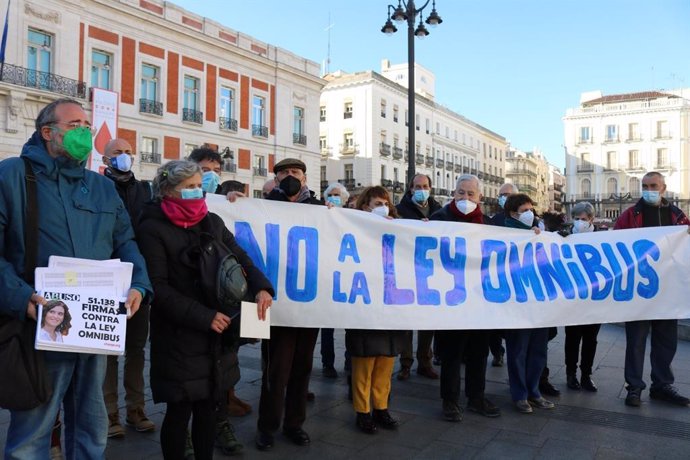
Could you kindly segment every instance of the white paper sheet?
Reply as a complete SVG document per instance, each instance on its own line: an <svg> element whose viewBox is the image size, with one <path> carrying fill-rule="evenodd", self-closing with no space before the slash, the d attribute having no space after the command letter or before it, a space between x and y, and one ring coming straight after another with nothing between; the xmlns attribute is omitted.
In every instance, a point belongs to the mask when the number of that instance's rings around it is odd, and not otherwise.
<svg viewBox="0 0 690 460"><path fill-rule="evenodd" d="M257 310L257 304L252 302L243 302L241 304L240 329L240 337L247 338L270 339L270 308L266 310L266 319L262 321L258 319Z"/></svg>

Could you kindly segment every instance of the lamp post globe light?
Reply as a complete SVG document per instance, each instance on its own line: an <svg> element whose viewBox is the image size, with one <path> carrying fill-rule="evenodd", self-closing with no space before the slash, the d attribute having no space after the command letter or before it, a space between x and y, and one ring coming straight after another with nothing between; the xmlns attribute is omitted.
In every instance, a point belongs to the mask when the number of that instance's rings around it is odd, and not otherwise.
<svg viewBox="0 0 690 460"><path fill-rule="evenodd" d="M414 0L398 0L398 7L388 4L388 18L381 30L385 34L390 35L396 32L397 28L393 22L401 23L407 20L408 28L408 155L407 184L411 183L415 173L416 144L415 139L416 120L415 109L415 89L414 66L415 57L414 42L415 37L422 39L430 34L422 20L422 12L431 0L427 0L420 8L416 7ZM442 19L438 14L435 7L435 0L432 1L432 10L425 22L430 26L434 27L442 23ZM415 29L417 15L419 15L419 23Z"/></svg>

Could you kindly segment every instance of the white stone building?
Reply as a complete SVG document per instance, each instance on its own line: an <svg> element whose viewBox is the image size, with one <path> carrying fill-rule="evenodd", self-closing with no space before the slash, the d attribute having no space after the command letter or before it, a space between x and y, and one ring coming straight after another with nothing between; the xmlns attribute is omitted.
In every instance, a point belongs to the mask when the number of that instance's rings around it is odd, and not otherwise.
<svg viewBox="0 0 690 460"><path fill-rule="evenodd" d="M329 182L340 181L353 191L371 185L385 185L394 193L394 200L398 202L406 187L408 142L407 97L407 65L392 66L385 59L382 64L382 74L372 71L359 72L350 74L339 71L325 76L328 83L321 93L320 142L322 156L321 171L322 191ZM487 207L495 203L498 189L503 182L504 172L504 158L507 144L505 138L454 112L434 101L434 75L422 66L416 65L416 119L411 121L416 124L415 171L432 176L434 193L441 203L447 201L454 190L456 178L463 173L477 174L483 181L483 192Z"/></svg>
<svg viewBox="0 0 690 460"><path fill-rule="evenodd" d="M564 127L566 155L567 198L568 206L583 200L590 201L595 207L598 219L603 222L614 221L622 211L637 201L641 195L641 178L648 171L658 171L666 177L667 197L687 213L690 196L690 89L674 91L653 91L605 96L599 91L581 94L580 107L568 109L564 118Z"/></svg>
<svg viewBox="0 0 690 460"><path fill-rule="evenodd" d="M318 112L320 91L325 83L319 76L318 64L187 11L168 1L155 0L16 0L11 3L6 59L0 82L0 151L2 156L17 155L32 131L37 112L50 101L66 96L78 99L90 114L90 89L96 86L119 93L119 123L116 135L127 139L137 152L133 169L139 178L151 178L161 161L184 158L193 148L206 144L225 153L223 180L234 179L245 183L250 194L259 193L275 162L285 157L297 157L307 163L309 186L318 191L320 161Z"/></svg>
<svg viewBox="0 0 690 460"><path fill-rule="evenodd" d="M548 182L548 191L550 204L549 209L556 212L564 212L563 202L565 191L566 178L565 177L557 166L550 164L548 166L548 173L549 177Z"/></svg>
<svg viewBox="0 0 690 460"><path fill-rule="evenodd" d="M527 152L514 148L510 148L506 156L506 181L515 184L521 193L527 194L536 204L535 208L540 212L550 210L549 182L549 163L539 149Z"/></svg>

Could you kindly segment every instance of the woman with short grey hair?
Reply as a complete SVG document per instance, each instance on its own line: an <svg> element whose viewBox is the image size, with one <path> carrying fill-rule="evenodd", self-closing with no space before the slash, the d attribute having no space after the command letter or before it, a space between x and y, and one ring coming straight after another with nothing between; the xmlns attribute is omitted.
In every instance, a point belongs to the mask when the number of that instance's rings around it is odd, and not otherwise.
<svg viewBox="0 0 690 460"><path fill-rule="evenodd" d="M594 207L591 203L584 201L586 202L579 202L574 205L571 211L571 217L575 219L582 215L584 213L588 219L593 220L595 213Z"/></svg>
<svg viewBox="0 0 690 460"><path fill-rule="evenodd" d="M189 161L177 160L166 163L158 168L156 176L153 180L153 189L154 197L160 200L171 192L184 181L196 174L203 174L200 164Z"/></svg>
<svg viewBox="0 0 690 460"><path fill-rule="evenodd" d="M334 182L329 185L323 193L323 197L326 202L331 202L334 206L339 207L343 207L347 202L350 196L349 192L347 190L344 185L338 182Z"/></svg>

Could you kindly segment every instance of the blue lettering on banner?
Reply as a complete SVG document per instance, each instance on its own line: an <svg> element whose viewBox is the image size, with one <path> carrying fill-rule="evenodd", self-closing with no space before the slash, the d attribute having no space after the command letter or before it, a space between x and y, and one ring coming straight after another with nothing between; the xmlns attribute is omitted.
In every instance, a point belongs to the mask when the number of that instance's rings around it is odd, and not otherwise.
<svg viewBox="0 0 690 460"><path fill-rule="evenodd" d="M589 286L579 266L576 262L572 261L566 264L574 280L578 290L578 295L580 299L586 299L589 294ZM573 254L572 249L570 245L564 245L560 248L564 259L573 259Z"/></svg>
<svg viewBox="0 0 690 460"><path fill-rule="evenodd" d="M384 305L409 305L414 303L415 296L413 289L402 289L397 287L396 280L394 256L395 244L396 235L391 234L382 234L382 248L384 283L383 289Z"/></svg>
<svg viewBox="0 0 690 460"><path fill-rule="evenodd" d="M455 247L454 250L454 256L451 255L450 250L451 243L450 238L442 236L440 246L440 255L443 268L454 277L454 288L445 294L445 298L447 306L455 306L463 303L466 299L467 295L465 278L466 252L466 239L459 237L454 238Z"/></svg>
<svg viewBox="0 0 690 460"><path fill-rule="evenodd" d="M589 278L592 288L591 300L603 300L608 296L612 288L612 281L613 277L610 271L602 265L602 258L600 253L594 246L587 244L576 244L575 250Z"/></svg>
<svg viewBox="0 0 690 460"><path fill-rule="evenodd" d="M344 262L346 257L351 257L355 263L360 263L360 259L358 253L356 245L356 241L354 235L347 233L342 237L341 244L338 259L339 262Z"/></svg>
<svg viewBox="0 0 690 460"><path fill-rule="evenodd" d="M315 299L317 294L318 280L318 233L317 229L310 227L295 226L290 229L288 233L286 271L286 293L289 299L298 302L309 302ZM299 268L300 242L304 242L306 257L304 284L303 289L297 286L298 282Z"/></svg>
<svg viewBox="0 0 690 460"><path fill-rule="evenodd" d="M431 237L425 237L421 236L416 238L415 243L415 249L414 260L417 296L417 303L420 305L440 305L440 293L438 290L429 288L428 283L428 278L434 275L434 260L427 257L427 252L436 248L438 244L437 238Z"/></svg>
<svg viewBox="0 0 690 460"><path fill-rule="evenodd" d="M636 257L638 265L638 271L641 277L647 279L647 284L640 283L637 287L637 294L646 299L652 298L658 293L659 287L659 279L658 275L648 263L648 257L656 261L660 259L660 250L654 243L648 240L639 240L633 243L633 251Z"/></svg>
<svg viewBox="0 0 690 460"><path fill-rule="evenodd" d="M520 262L519 254L519 250L516 244L511 242L510 244L509 263L509 269L515 293L515 300L521 303L528 302L528 297L526 287L531 287L536 300L541 301L545 299L544 293L534 264L532 243L527 243L524 248L522 262Z"/></svg>
<svg viewBox="0 0 690 460"><path fill-rule="evenodd" d="M505 271L507 246L503 241L493 240L481 240L481 247L482 260L481 265L481 282L484 296L487 301L498 303L503 303L509 300L511 296L511 291ZM495 253L497 257L496 267L498 278L498 286L494 287L491 281L490 266L491 256Z"/></svg>
<svg viewBox="0 0 690 460"><path fill-rule="evenodd" d="M347 302L347 294L340 289L341 283L341 272L336 270L333 274L333 282L332 299L334 302L343 303Z"/></svg>
<svg viewBox="0 0 690 460"><path fill-rule="evenodd" d="M602 243L602 250L612 269L614 274L613 291L613 298L617 301L628 301L632 299L634 294L634 284L635 276L634 263L632 257L624 243L619 243L615 244L624 262L624 266L627 273L626 287L623 289L623 268L616 257L610 243Z"/></svg>
<svg viewBox="0 0 690 460"><path fill-rule="evenodd" d="M548 295L550 300L554 300L558 295L556 288L557 283L566 299L575 299L575 294L574 287L562 262L560 256L559 245L555 244L551 244L551 260L547 255L543 243L537 243L535 248L538 268Z"/></svg>
<svg viewBox="0 0 690 460"><path fill-rule="evenodd" d="M356 301L358 296L362 296L362 301L367 305L371 304L371 299L366 278L364 272L355 272L353 279L353 283L348 302L353 305Z"/></svg>
<svg viewBox="0 0 690 460"><path fill-rule="evenodd" d="M279 225L273 224L265 224L266 242L266 257L264 257L256 239L248 222L235 221L235 238L239 246L243 248L247 254L252 260L255 266L261 270L274 288L275 294L273 299L277 299L278 287L278 276L280 251L279 230Z"/></svg>

